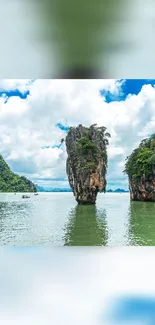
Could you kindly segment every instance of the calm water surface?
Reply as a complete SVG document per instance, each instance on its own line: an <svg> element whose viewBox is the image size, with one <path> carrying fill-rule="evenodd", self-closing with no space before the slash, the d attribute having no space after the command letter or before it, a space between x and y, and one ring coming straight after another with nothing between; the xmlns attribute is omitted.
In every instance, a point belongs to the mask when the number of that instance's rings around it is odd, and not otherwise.
<svg viewBox="0 0 155 325"><path fill-rule="evenodd" d="M96 206L77 206L72 193L41 193L37 196L31 193L29 199L22 199L22 194L19 193L15 195L11 193L4 194L0 193L0 245L17 245L24 246L33 245L39 246L56 245L60 246L67 245L74 245L78 246L91 245L116 246L121 245L155 245L155 203L143 202L130 202L129 193L121 194L113 193L99 194Z"/></svg>

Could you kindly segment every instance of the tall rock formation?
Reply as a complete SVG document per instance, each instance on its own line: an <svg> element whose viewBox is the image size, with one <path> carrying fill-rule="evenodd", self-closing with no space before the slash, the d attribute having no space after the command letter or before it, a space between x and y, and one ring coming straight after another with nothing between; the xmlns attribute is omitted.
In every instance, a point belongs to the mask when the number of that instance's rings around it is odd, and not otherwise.
<svg viewBox="0 0 155 325"><path fill-rule="evenodd" d="M110 133L105 133L106 129L105 127L99 127L95 124L88 128L81 125L77 127L71 127L68 132L66 139L66 147L68 156L66 166L66 170L71 188L72 188L76 201L80 204L95 204L98 191L99 192L106 191L106 181L107 159L107 153L108 137L110 137Z"/></svg>
<svg viewBox="0 0 155 325"><path fill-rule="evenodd" d="M131 200L138 201L155 201L155 134L152 134L151 137L146 139L142 140L138 148L135 149L132 153L127 159L124 172L128 175L129 183L130 196Z"/></svg>

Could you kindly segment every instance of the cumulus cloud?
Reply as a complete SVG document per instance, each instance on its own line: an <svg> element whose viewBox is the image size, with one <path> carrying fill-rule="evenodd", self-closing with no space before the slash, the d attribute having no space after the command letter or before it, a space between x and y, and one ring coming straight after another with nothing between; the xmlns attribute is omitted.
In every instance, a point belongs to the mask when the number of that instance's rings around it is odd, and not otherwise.
<svg viewBox="0 0 155 325"><path fill-rule="evenodd" d="M61 139L65 137L69 126L76 126L80 124L87 126L96 123L100 126L103 125L107 127L107 131L111 133L110 144L108 150L108 186L113 188L120 187L128 188L127 178L122 174L124 167L125 159L144 136L147 136L154 132L155 118L155 89L152 82L146 84L144 83L137 94L130 93L128 88L128 96L123 100L121 95L124 88L125 80L109 80L1 80L0 85L0 89L4 92L11 90L19 90L21 93L28 92L26 98L21 98L18 96L10 96L6 104L4 96L0 96L0 152L9 164L13 171L25 175L31 179L39 181L39 184L48 178L47 186L53 187L52 179L62 178L63 186L65 181L67 186L65 162L67 157L65 143L61 145ZM107 102L104 94L107 92L117 96L112 101ZM61 187L61 181L58 186ZM49 180L51 177L51 185Z"/></svg>
<svg viewBox="0 0 155 325"><path fill-rule="evenodd" d="M17 89L22 93L27 92L25 91L29 90L30 86L34 81L35 80L23 79L1 79L0 82L0 91L9 91Z"/></svg>

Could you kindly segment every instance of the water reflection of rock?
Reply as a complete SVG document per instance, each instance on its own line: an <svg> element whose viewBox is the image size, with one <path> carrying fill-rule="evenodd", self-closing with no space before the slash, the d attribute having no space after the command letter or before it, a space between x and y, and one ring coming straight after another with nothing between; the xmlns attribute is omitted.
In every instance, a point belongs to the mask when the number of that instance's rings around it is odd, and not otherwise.
<svg viewBox="0 0 155 325"><path fill-rule="evenodd" d="M108 240L108 234L106 220L106 214L105 210L97 209L97 207L93 205L80 205L82 206L77 206L73 209L71 211L69 215L69 219L65 229L64 244L64 245L73 246L104 246L107 244Z"/></svg>
<svg viewBox="0 0 155 325"><path fill-rule="evenodd" d="M130 222L129 229L130 245L141 246L154 246L155 244L155 203L151 202L140 202L132 201L129 208Z"/></svg>

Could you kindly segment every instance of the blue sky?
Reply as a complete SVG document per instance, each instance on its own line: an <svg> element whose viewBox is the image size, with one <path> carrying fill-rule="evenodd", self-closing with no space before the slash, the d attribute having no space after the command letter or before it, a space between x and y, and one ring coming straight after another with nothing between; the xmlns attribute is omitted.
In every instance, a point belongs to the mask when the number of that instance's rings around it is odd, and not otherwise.
<svg viewBox="0 0 155 325"><path fill-rule="evenodd" d="M128 181L126 175L123 174L125 159L139 143L143 138L149 136L154 132L155 126L155 80L121 80L116 80L112 79L104 80L15 80L6 80L0 81L0 152L6 160L12 170L20 175L24 175L39 185L47 188L52 187L69 187L66 172L65 164L67 156L66 152L65 143L61 144L61 139L65 137L69 127L81 124L88 126L95 123L99 126L104 125L111 134L110 144L108 148L108 163L107 178L108 184L107 188L115 189L120 188L128 189Z"/></svg>
<svg viewBox="0 0 155 325"><path fill-rule="evenodd" d="M111 90L103 89L99 89L100 95L104 97L106 102L109 103L113 101L123 101L130 95L138 95L138 94L141 90L143 86L143 85L147 85L149 84L153 86L155 85L155 79L119 79L116 81L120 82L120 86L117 93L115 93ZM0 92L0 97L5 96L9 99L11 97L19 97L22 99L26 99L29 94L30 96L30 90L28 89L24 91L20 91L22 90L16 88L9 90L3 89L1 87ZM55 125L58 127L62 130L66 131L68 130L68 126L63 124L59 122Z"/></svg>
<svg viewBox="0 0 155 325"><path fill-rule="evenodd" d="M107 103L109 103L113 101L122 101L126 100L127 97L131 95L138 95L144 85L148 85L149 84L153 86L155 85L155 79L122 79L118 80L123 83L122 84L118 92L118 93L115 94L112 92L104 90L104 89L100 91L101 96L103 96L104 100L106 100Z"/></svg>
<svg viewBox="0 0 155 325"><path fill-rule="evenodd" d="M18 97L22 99L26 99L29 94L29 90L28 90L23 93L21 92L17 89L13 90L7 91L0 91L0 97L5 97L6 99L4 103L8 103L6 102L8 101L10 97Z"/></svg>

